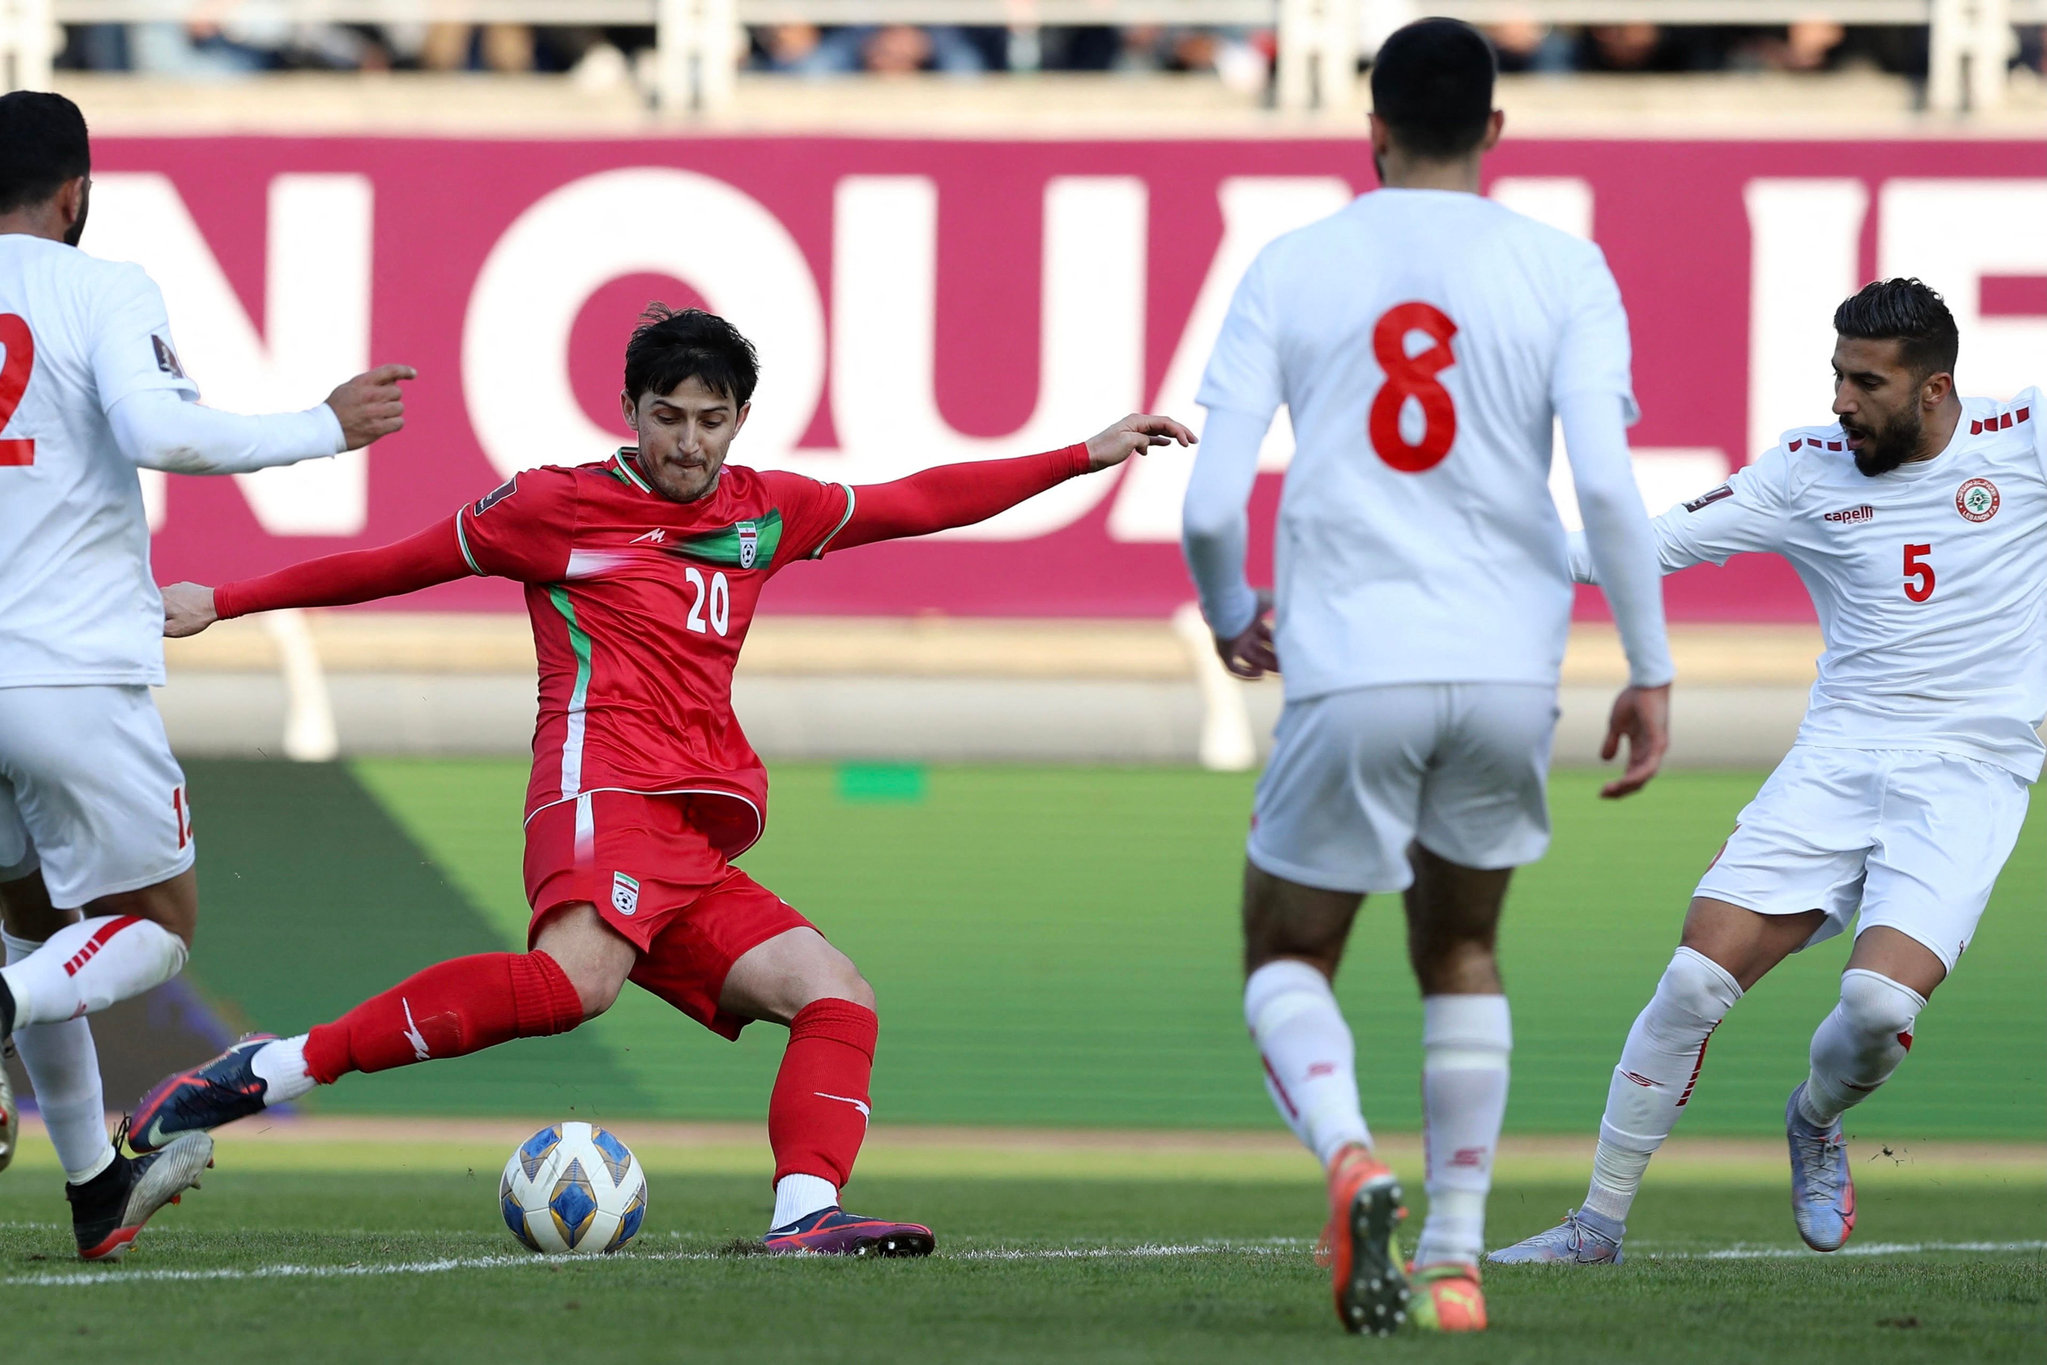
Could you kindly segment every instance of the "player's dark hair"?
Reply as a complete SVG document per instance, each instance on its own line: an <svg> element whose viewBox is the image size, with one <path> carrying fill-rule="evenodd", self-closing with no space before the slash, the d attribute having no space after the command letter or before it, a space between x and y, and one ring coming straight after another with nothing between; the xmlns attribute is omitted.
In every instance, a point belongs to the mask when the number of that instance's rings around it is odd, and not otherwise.
<svg viewBox="0 0 2047 1365"><path fill-rule="evenodd" d="M674 310L655 302L648 306L626 346L624 384L629 401L635 404L648 391L666 395L691 377L743 407L750 399L758 380L758 359L754 346L727 319L697 308Z"/></svg>
<svg viewBox="0 0 2047 1365"><path fill-rule="evenodd" d="M1914 277L1873 281L1837 307L1833 321L1838 335L1859 339L1900 341L1900 356L1921 380L1935 373L1953 373L1958 355L1958 327L1941 294Z"/></svg>
<svg viewBox="0 0 2047 1365"><path fill-rule="evenodd" d="M1434 161L1465 156L1483 141L1492 109L1497 60L1490 42L1472 25L1450 18L1426 18L1401 27L1384 41L1373 62L1369 76L1374 110L1404 151Z"/></svg>
<svg viewBox="0 0 2047 1365"><path fill-rule="evenodd" d="M60 94L16 90L0 96L0 214L47 202L65 182L88 175L91 167L87 126L78 106Z"/></svg>

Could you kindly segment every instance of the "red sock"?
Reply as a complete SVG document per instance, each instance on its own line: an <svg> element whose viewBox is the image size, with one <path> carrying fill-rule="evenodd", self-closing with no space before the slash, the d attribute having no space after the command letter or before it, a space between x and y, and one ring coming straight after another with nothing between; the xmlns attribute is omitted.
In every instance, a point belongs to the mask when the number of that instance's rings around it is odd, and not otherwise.
<svg viewBox="0 0 2047 1365"><path fill-rule="evenodd" d="M555 960L544 952L488 953L450 960L428 968L309 1033L304 1052L308 1073L323 1085L350 1071L374 1072L421 1061L465 1055L517 1038L557 1034L576 1027L585 1017L576 990Z"/></svg>
<svg viewBox="0 0 2047 1365"><path fill-rule="evenodd" d="M878 1023L874 1011L842 999L822 999L807 1005L792 1019L788 1044L771 1095L768 1124L770 1144L776 1160L775 1181L789 1174L811 1175L843 1188L847 1181L868 1127L869 1087Z"/></svg>

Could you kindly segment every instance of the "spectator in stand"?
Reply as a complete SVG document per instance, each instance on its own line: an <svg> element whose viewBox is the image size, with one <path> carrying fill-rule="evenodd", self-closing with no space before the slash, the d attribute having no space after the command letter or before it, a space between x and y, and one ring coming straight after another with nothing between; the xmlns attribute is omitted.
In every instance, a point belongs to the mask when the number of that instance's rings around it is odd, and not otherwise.
<svg viewBox="0 0 2047 1365"><path fill-rule="evenodd" d="M1522 20L1486 26L1485 31L1495 46L1501 71L1508 74L1529 73L1567 73L1575 68L1574 40L1570 33L1552 26Z"/></svg>
<svg viewBox="0 0 2047 1365"><path fill-rule="evenodd" d="M926 71L961 76L977 75L1002 66L1001 48L980 31L955 26L863 25L823 28L811 24L791 23L755 29L751 36L756 64L764 69L808 76L856 74L903 75ZM996 29L997 43L1006 35Z"/></svg>

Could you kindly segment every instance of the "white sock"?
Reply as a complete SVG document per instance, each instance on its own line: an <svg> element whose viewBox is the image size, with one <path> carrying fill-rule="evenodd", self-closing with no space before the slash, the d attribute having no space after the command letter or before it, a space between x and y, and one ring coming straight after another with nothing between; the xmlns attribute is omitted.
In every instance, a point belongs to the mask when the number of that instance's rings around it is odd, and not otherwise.
<svg viewBox="0 0 2047 1365"><path fill-rule="evenodd" d="M15 1003L14 1027L68 1021L140 994L176 976L186 961L187 949L182 940L153 921L127 916L87 918L54 933L38 950L0 970Z"/></svg>
<svg viewBox="0 0 2047 1365"><path fill-rule="evenodd" d="M1849 969L1843 973L1840 1001L1815 1032L1810 1049L1811 1070L1800 1108L1808 1121L1822 1127L1830 1127L1844 1111L1858 1103L1888 1080L1909 1051L1916 1015L1927 1006L1925 998L1900 983L1866 969Z"/></svg>
<svg viewBox="0 0 2047 1365"><path fill-rule="evenodd" d="M94 1041L87 1020L82 1018L17 1028L12 1038L32 1086L41 1118L69 1182L80 1185L102 1171L113 1161L114 1151L106 1128L104 1100ZM23 960L43 945L2 933L8 965Z"/></svg>
<svg viewBox="0 0 2047 1365"><path fill-rule="evenodd" d="M1415 1255L1416 1264L1477 1263L1484 1251L1484 1213L1507 1097L1512 1036L1508 1001L1504 995L1442 995L1425 997L1423 1091L1429 1212Z"/></svg>
<svg viewBox="0 0 2047 1365"><path fill-rule="evenodd" d="M1670 1134L1697 1081L1710 1035L1743 994L1734 978L1719 965L1690 948L1678 948L1655 993L1633 1024L1611 1082L1585 1207L1623 1224L1651 1156Z"/></svg>
<svg viewBox="0 0 2047 1365"><path fill-rule="evenodd" d="M775 1206L770 1225L771 1230L785 1227L800 1219L837 1204L839 1197L837 1187L821 1177L791 1173L775 1183Z"/></svg>
<svg viewBox="0 0 2047 1365"><path fill-rule="evenodd" d="M1268 1091L1292 1130L1326 1168L1340 1148L1352 1143L1370 1145L1370 1133L1360 1112L1352 1035L1339 1010L1328 980L1314 967L1298 960L1282 959L1265 964L1251 974L1245 986L1245 1019L1264 1062Z"/></svg>
<svg viewBox="0 0 2047 1365"><path fill-rule="evenodd" d="M290 1038L273 1041L256 1050L250 1057L251 1068L255 1075L267 1083L264 1098L266 1107L295 1100L312 1091L317 1084L306 1068L304 1053L307 1036L303 1034Z"/></svg>

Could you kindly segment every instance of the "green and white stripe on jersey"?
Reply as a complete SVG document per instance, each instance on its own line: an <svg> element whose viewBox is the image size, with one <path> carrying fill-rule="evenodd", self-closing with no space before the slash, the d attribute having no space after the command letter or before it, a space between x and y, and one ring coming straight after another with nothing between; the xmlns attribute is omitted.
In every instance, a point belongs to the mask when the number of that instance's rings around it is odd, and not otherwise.
<svg viewBox="0 0 2047 1365"><path fill-rule="evenodd" d="M549 599L564 619L576 663L576 673L567 707L567 722L561 762L561 797L566 800L578 796L581 789L582 762L585 739L585 711L592 668L592 642L590 636L580 627L567 589L559 584L548 588Z"/></svg>

